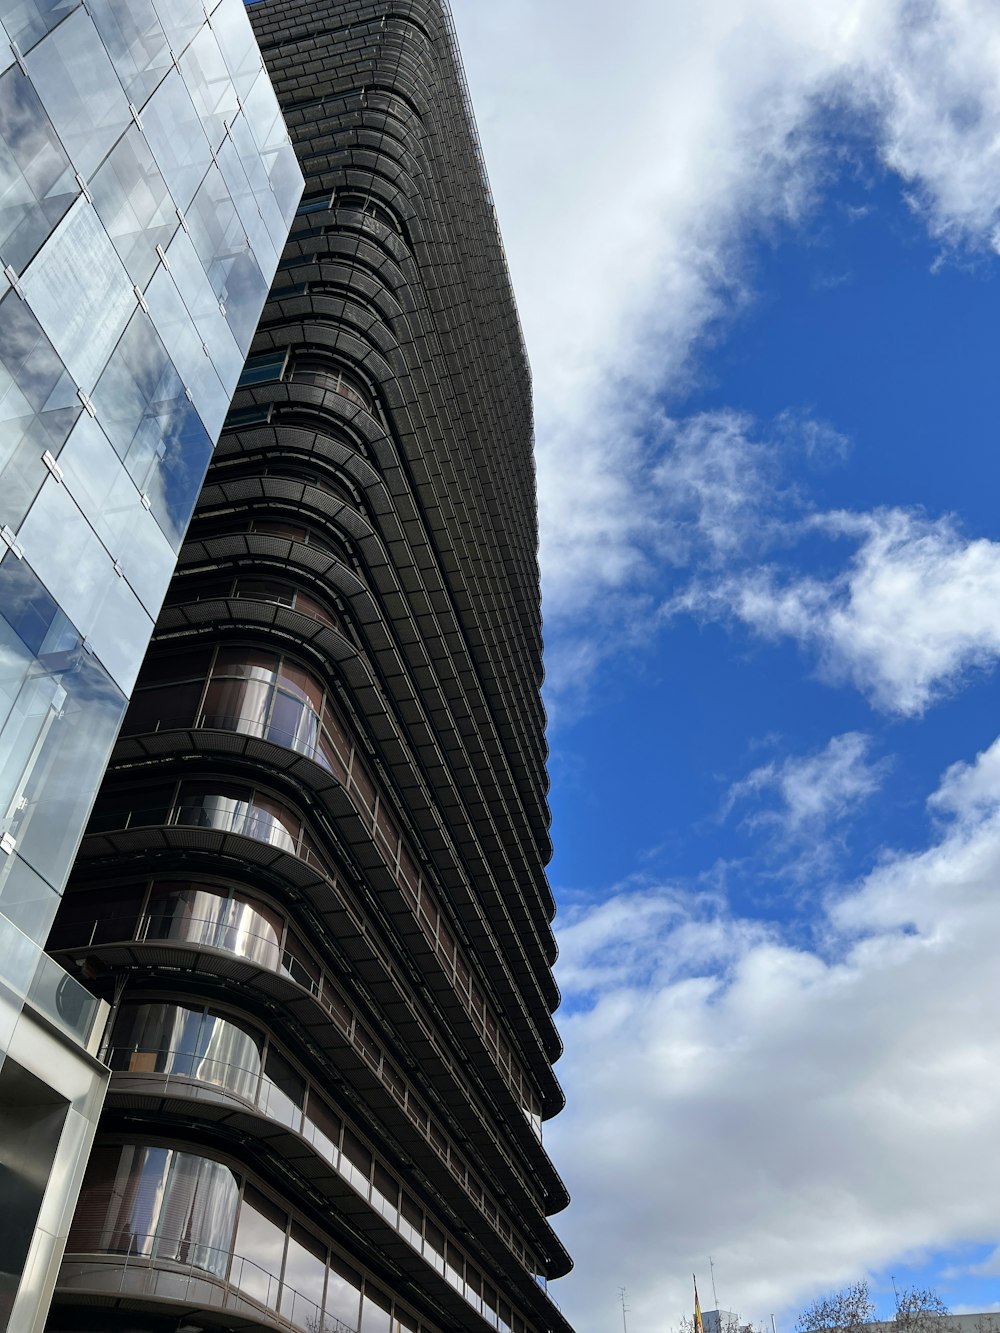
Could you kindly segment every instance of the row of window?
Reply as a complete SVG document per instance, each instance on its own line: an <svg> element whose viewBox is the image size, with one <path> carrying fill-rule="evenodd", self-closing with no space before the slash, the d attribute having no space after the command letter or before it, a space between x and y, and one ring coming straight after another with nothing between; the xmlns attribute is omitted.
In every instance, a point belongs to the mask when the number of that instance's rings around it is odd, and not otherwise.
<svg viewBox="0 0 1000 1333"><path fill-rule="evenodd" d="M368 315L380 320L384 317L374 303L363 298L348 286L342 283L320 278L312 278L294 281L280 281L271 287L268 300L284 299L308 294L329 296L343 300L347 304L361 309ZM308 271L315 271L315 264L301 266Z"/></svg>
<svg viewBox="0 0 1000 1333"><path fill-rule="evenodd" d="M311 385L338 394L371 413L378 415L376 394L365 378L339 361L322 348L301 348L290 351L287 347L252 355L246 362L237 387L244 388L259 384L280 381Z"/></svg>
<svg viewBox="0 0 1000 1333"><path fill-rule="evenodd" d="M299 463L292 461L269 462L270 451L249 460L243 455L229 460L220 468L218 464L213 474L213 480L222 485L231 481L250 479L256 481L271 479L300 482L335 497L356 510L361 510L364 506L349 483L338 476L333 476L311 460Z"/></svg>
<svg viewBox="0 0 1000 1333"><path fill-rule="evenodd" d="M123 727L124 734L193 725L251 734L303 753L329 771L343 785L403 891L423 931L536 1134L541 1137L541 1100L512 1052L496 1016L472 974L469 960L449 929L436 896L401 833L397 823L330 694L312 674L288 657L244 647L208 649L154 659L144 671Z"/></svg>
<svg viewBox="0 0 1000 1333"><path fill-rule="evenodd" d="M264 1115L302 1134L354 1189L479 1312L483 1313L484 1276L455 1242L405 1189L393 1171L340 1116L268 1037L231 1018L208 1010L157 1002L124 1004L116 1017L106 1061L113 1071L186 1077L230 1091L259 1108Z"/></svg>
<svg viewBox="0 0 1000 1333"><path fill-rule="evenodd" d="M229 409L223 424L223 431L233 431L250 426L271 424L289 427L297 427L314 432L320 432L333 439L343 440L343 433L339 423L326 411L294 402L270 402ZM361 442L350 440L350 447L363 457L367 457L368 450Z"/></svg>
<svg viewBox="0 0 1000 1333"><path fill-rule="evenodd" d="M332 557L343 557L343 552L337 550L328 532L320 533L307 525L269 518L238 521L234 524L226 525L217 521L214 515L208 513L196 516L189 534L189 539L196 542L203 534L214 538L231 532L263 535L284 538L310 547Z"/></svg>
<svg viewBox="0 0 1000 1333"><path fill-rule="evenodd" d="M149 886L126 885L114 891L77 892L65 899L49 943L52 949L71 949L126 940L175 940L226 951L286 976L313 993L344 1037L349 1040L414 1125L529 1271L538 1268L530 1251L413 1090L334 981L319 964L282 915L258 899L210 884L154 880ZM512 1161L507 1165L541 1209L537 1189ZM435 1035L424 1028L424 1035L436 1047ZM465 1086L461 1072L453 1070L456 1079Z"/></svg>
<svg viewBox="0 0 1000 1333"><path fill-rule="evenodd" d="M224 576L198 579L195 592L188 589L188 581L175 582L165 605L185 604L192 601L216 598L230 598L263 601L288 608L317 621L325 626L344 632L343 622L321 603L285 580Z"/></svg>
<svg viewBox="0 0 1000 1333"><path fill-rule="evenodd" d="M134 827L179 826L208 828L247 837L266 843L310 863L321 873L326 873L323 861L297 812L267 792L244 785L207 781L190 781L143 787L141 806L133 806L129 797L118 794L102 795L95 805L88 829L89 834Z"/></svg>
<svg viewBox="0 0 1000 1333"><path fill-rule="evenodd" d="M369 192L349 187L341 187L332 191L328 189L303 195L296 212L296 217L336 209L347 209L361 213L385 226L390 230L401 236L405 235L403 226L391 208ZM324 153L323 157L328 157L330 153Z"/></svg>

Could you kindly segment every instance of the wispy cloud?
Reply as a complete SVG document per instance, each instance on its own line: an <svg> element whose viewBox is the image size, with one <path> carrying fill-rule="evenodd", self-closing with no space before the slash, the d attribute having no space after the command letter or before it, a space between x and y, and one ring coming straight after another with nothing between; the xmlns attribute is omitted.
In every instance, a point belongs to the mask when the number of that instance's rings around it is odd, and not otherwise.
<svg viewBox="0 0 1000 1333"><path fill-rule="evenodd" d="M862 514L836 513L812 516L798 530L848 540L856 548L839 570L826 577L801 575L786 564L737 570L715 580L699 578L666 605L667 615L683 610L705 617L733 617L767 638L790 638L816 653L821 672L834 681L849 681L885 711L916 716L975 671L992 666L1000 656L1000 543L965 537L952 517L932 519L914 511L892 508Z"/></svg>
<svg viewBox="0 0 1000 1333"><path fill-rule="evenodd" d="M560 935L566 1054L561 1069L575 1096L546 1139L558 1160L570 1166L575 1203L562 1226L568 1242L588 1259L559 1297L595 1329L612 1319L615 1289L627 1283L637 1326L670 1327L687 1311L687 1272L711 1253L746 1318L783 1310L824 1285L835 1285L907 1251L995 1233L1000 1224L1000 1165L993 1147L1000 1108L1000 1036L994 1019L1000 999L1000 926L995 887L1000 880L1000 740L973 762L948 771L931 803L942 828L925 849L889 857L823 915L812 950L791 945L778 929L728 915L719 902L669 885L620 891L608 901L567 914ZM593 1234L615 1235L615 1247L592 1244Z"/></svg>
<svg viewBox="0 0 1000 1333"><path fill-rule="evenodd" d="M842 824L879 790L891 766L891 759L871 759L871 738L855 731L833 737L821 751L805 756L792 755L758 766L728 789L723 808L724 817L739 809L743 826L752 831L764 831L773 841L777 851L783 855L806 846L811 867L835 827Z"/></svg>

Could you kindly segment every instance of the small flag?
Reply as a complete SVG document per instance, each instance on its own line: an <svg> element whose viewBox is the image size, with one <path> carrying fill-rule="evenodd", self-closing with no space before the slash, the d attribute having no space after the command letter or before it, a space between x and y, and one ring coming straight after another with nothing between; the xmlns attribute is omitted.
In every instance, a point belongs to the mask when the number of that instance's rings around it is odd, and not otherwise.
<svg viewBox="0 0 1000 1333"><path fill-rule="evenodd" d="M704 1333L704 1327L698 1294L696 1277L693 1274L694 1288L694 1310L693 1333Z"/></svg>

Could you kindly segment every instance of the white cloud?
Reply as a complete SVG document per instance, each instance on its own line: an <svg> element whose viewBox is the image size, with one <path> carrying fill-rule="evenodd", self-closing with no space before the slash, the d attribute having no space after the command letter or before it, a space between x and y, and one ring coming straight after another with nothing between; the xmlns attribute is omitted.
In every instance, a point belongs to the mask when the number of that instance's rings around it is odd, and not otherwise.
<svg viewBox="0 0 1000 1333"><path fill-rule="evenodd" d="M729 788L723 810L727 815L736 807L754 806L741 821L750 828L772 832L782 850L805 840L814 851L833 826L845 820L863 803L878 791L889 769L889 760L870 761L871 738L860 733L850 732L832 738L822 750L812 755L786 757L759 766Z"/></svg>
<svg viewBox="0 0 1000 1333"><path fill-rule="evenodd" d="M824 112L833 105L864 120L875 147L943 245L991 246L1000 230L1000 12L991 0L828 0L823 4L784 0L623 0L610 11L603 0L506 0L502 6L455 0L455 11L535 374L542 565L550 636L618 593L654 578L664 557L652 478L659 452L649 428L658 395L683 390L705 339L750 297L743 247L756 230L803 218L839 168L836 150L823 138ZM594 633L608 638L607 613Z"/></svg>
<svg viewBox="0 0 1000 1333"><path fill-rule="evenodd" d="M555 1293L580 1333L596 1333L614 1319L617 1287L626 1284L636 1327L670 1328L689 1310L688 1273L714 1255L722 1302L756 1321L921 1247L992 1239L1000 1226L1000 1163L994 1147L1000 1104L1000 967L1000 912L1000 739L976 763L950 769L931 805L946 823L926 850L890 857L829 910L821 925L822 946L812 951L787 944L777 929L726 915L717 904L669 887L623 890L606 902L567 914L560 935L566 1054L559 1071L574 1095L547 1133L547 1144L564 1168L575 1203L560 1224L578 1268Z"/></svg>
<svg viewBox="0 0 1000 1333"><path fill-rule="evenodd" d="M828 577L802 577L771 566L727 575L714 582L699 581L669 603L667 613L685 610L704 616L733 616L768 638L789 637L818 652L822 670L833 679L848 679L884 710L916 716L943 693L955 687L970 671L992 666L1000 655L1000 543L964 538L950 518L931 520L908 510L888 509L860 515L837 513L814 517L806 526L811 530L858 540L857 549L844 570Z"/></svg>

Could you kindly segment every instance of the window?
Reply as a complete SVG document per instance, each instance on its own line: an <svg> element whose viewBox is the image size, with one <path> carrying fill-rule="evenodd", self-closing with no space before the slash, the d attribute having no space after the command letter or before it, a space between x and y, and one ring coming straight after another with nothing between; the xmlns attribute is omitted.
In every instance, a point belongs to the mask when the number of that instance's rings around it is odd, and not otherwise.
<svg viewBox="0 0 1000 1333"><path fill-rule="evenodd" d="M308 384L337 393L370 412L375 412L376 402L373 391L361 375L344 367L324 352L315 350L294 353L287 377L294 382Z"/></svg>
<svg viewBox="0 0 1000 1333"><path fill-rule="evenodd" d="M332 556L338 554L330 542L305 526L283 522L279 520L252 520L249 528L250 532L282 537L311 546Z"/></svg>
<svg viewBox="0 0 1000 1333"><path fill-rule="evenodd" d="M230 895L215 886L186 882L157 881L153 885L150 896L145 934L149 939L174 939L223 949L276 971L281 959L281 941L284 925L282 918L267 905L239 895Z"/></svg>
<svg viewBox="0 0 1000 1333"><path fill-rule="evenodd" d="M71 1252L99 1250L144 1255L193 1265L222 1277L226 1272L239 1197L238 1185L232 1172L222 1164L173 1149L140 1145L109 1145L96 1148L91 1156L67 1246Z"/></svg>
<svg viewBox="0 0 1000 1333"><path fill-rule="evenodd" d="M339 628L339 622L318 602L292 585L278 580L250 579L240 579L234 584L233 595L238 598L261 600L285 606L322 623L331 628Z"/></svg>
<svg viewBox="0 0 1000 1333"><path fill-rule="evenodd" d="M342 1172L361 1193L368 1197L372 1165L372 1154L366 1145L349 1129L345 1128L342 1149Z"/></svg>
<svg viewBox="0 0 1000 1333"><path fill-rule="evenodd" d="M294 855L306 858L314 857L315 853L311 843L304 834L302 820L286 805L265 793L241 785L210 781L181 783L169 821L176 825L190 825L238 834L268 843ZM147 819L147 823L162 822L158 819Z"/></svg>
<svg viewBox="0 0 1000 1333"><path fill-rule="evenodd" d="M260 1077L263 1040L232 1020L204 1010L163 1003L125 1004L116 1016L108 1062L113 1070L137 1073L160 1073L190 1078L219 1087L248 1099L255 1098Z"/></svg>
<svg viewBox="0 0 1000 1333"><path fill-rule="evenodd" d="M331 205L331 192L327 190L322 192L304 195L299 204L295 216L298 217L328 209Z"/></svg>
<svg viewBox="0 0 1000 1333"><path fill-rule="evenodd" d="M288 1061L271 1046L266 1059L262 1089L262 1108L268 1116L296 1130L301 1127L306 1088L305 1082Z"/></svg>
<svg viewBox="0 0 1000 1333"><path fill-rule="evenodd" d="M247 1183L240 1211L230 1281L267 1308L276 1309L278 1305L281 1273L284 1259L287 1217L273 1202L252 1186Z"/></svg>
<svg viewBox="0 0 1000 1333"><path fill-rule="evenodd" d="M355 191L338 191L334 199L334 207L356 210L386 226L397 234L402 234L403 230L397 218L387 206L369 194Z"/></svg>
<svg viewBox="0 0 1000 1333"><path fill-rule="evenodd" d="M271 404L265 405L254 405L230 410L223 424L223 430L235 430L245 426L267 423L270 419L271 411Z"/></svg>
<svg viewBox="0 0 1000 1333"><path fill-rule="evenodd" d="M240 388L281 379L287 358L286 349L281 349L252 355L247 360L236 387Z"/></svg>

